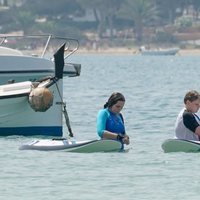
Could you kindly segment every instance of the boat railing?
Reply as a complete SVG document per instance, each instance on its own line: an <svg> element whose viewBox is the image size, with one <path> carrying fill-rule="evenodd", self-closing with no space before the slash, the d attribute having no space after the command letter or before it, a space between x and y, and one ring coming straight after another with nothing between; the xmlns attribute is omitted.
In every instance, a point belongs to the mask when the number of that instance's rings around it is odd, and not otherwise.
<svg viewBox="0 0 200 200"><path fill-rule="evenodd" d="M64 57L66 59L72 54L76 51L77 51L79 47L79 43L78 40L72 38L62 37L51 35L34 35L20 36L4 35L0 35L0 47L4 47L12 49L15 49L22 52L24 55L29 54L27 55L37 56L42 58L51 56L63 43L66 43L66 45Z"/></svg>

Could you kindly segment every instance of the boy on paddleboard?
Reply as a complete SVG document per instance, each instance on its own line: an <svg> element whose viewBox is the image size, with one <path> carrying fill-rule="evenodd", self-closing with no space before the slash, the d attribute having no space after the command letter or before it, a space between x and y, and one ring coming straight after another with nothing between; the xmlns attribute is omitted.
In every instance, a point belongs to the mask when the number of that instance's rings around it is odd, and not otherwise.
<svg viewBox="0 0 200 200"><path fill-rule="evenodd" d="M191 140L195 140L199 141L200 133L200 120L198 116L194 113L197 113L200 107L200 95L197 91L193 90L187 92L184 98L184 102L185 106L184 107L180 112L176 120L175 127L175 133L177 138L180 139Z"/></svg>

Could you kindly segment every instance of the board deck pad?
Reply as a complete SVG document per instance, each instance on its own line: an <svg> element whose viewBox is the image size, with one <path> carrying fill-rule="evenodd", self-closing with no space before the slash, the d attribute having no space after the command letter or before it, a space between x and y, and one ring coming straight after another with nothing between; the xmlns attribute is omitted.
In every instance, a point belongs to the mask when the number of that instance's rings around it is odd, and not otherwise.
<svg viewBox="0 0 200 200"><path fill-rule="evenodd" d="M169 139L165 140L162 144L162 149L163 149L165 153L174 152L200 152L200 141L187 140L177 139Z"/></svg>
<svg viewBox="0 0 200 200"><path fill-rule="evenodd" d="M122 145L119 141L113 140L109 140L105 139L101 140L92 140L80 141L70 140L64 139L66 140L36 140L23 144L18 148L21 150L33 150L48 151L63 150L69 152L85 153L100 152L104 152L119 151L122 149Z"/></svg>

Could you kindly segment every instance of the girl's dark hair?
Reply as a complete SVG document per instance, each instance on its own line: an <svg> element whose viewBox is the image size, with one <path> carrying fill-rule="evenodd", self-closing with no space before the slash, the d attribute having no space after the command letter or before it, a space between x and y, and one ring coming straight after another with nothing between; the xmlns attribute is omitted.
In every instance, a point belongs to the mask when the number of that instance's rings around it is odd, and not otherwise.
<svg viewBox="0 0 200 200"><path fill-rule="evenodd" d="M200 95L197 91L193 90L192 90L188 92L187 92L184 98L184 103L188 102L186 101L189 100L191 102L196 101L194 100L200 99Z"/></svg>
<svg viewBox="0 0 200 200"><path fill-rule="evenodd" d="M118 101L125 101L125 97L120 93L119 92L116 92L112 93L112 94L104 106L104 108L108 108L107 107L109 108L116 104Z"/></svg>

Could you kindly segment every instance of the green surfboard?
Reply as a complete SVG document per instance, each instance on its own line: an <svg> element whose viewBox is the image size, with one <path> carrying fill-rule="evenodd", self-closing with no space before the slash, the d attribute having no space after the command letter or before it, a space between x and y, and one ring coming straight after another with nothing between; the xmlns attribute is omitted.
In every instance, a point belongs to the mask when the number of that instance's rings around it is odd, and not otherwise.
<svg viewBox="0 0 200 200"><path fill-rule="evenodd" d="M200 152L200 141L187 140L177 139L169 139L165 140L162 144L162 146L161 146L165 153L174 152Z"/></svg>

